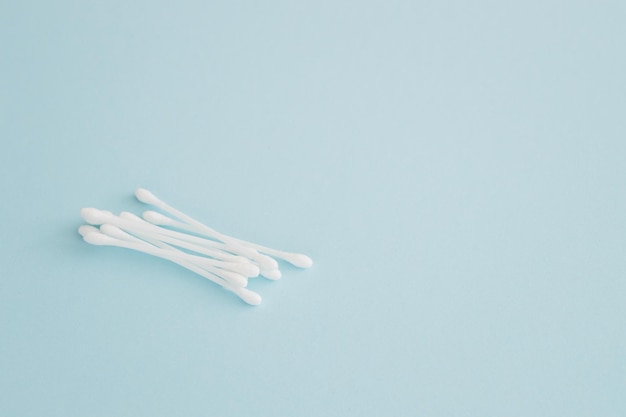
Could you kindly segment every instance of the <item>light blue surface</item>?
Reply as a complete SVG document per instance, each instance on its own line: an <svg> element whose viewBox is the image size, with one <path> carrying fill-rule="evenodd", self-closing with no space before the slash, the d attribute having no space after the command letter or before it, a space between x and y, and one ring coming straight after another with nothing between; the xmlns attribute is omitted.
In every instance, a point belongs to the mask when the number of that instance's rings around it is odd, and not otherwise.
<svg viewBox="0 0 626 417"><path fill-rule="evenodd" d="M290 2L4 1L0 5L0 234L0 416L580 416L626 416L626 9L623 1L522 1ZM265 297L256 309L175 265L119 249L89 247L76 234L81 206L142 211L131 192L141 185L219 230L258 242L311 255L316 263L310 271L285 268L281 282L254 281L250 286Z"/></svg>

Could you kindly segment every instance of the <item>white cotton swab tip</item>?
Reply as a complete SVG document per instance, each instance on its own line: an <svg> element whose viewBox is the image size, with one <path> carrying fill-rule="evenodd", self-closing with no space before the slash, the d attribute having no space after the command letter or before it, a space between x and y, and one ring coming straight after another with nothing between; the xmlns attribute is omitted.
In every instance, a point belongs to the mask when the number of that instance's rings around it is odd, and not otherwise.
<svg viewBox="0 0 626 417"><path fill-rule="evenodd" d="M135 195L138 200L146 204L153 204L159 201L161 201L151 192L143 188L139 188L135 190Z"/></svg>
<svg viewBox="0 0 626 417"><path fill-rule="evenodd" d="M122 240L129 241L134 241L133 237L118 227L111 224L105 223L100 226L100 231L108 236Z"/></svg>
<svg viewBox="0 0 626 417"><path fill-rule="evenodd" d="M143 219L155 225L162 225L166 226L171 225L175 222L170 218L162 214L151 210L147 210L149 211L144 211L142 215Z"/></svg>
<svg viewBox="0 0 626 417"><path fill-rule="evenodd" d="M78 233L83 237L91 233L99 233L98 227L97 229L96 227L89 225L81 225L78 229Z"/></svg>
<svg viewBox="0 0 626 417"><path fill-rule="evenodd" d="M256 306L261 304L262 300L261 295L246 288L240 287L238 288L228 288L233 292L241 298L245 302L250 305Z"/></svg>
<svg viewBox="0 0 626 417"><path fill-rule="evenodd" d="M302 268L309 268L314 264L311 258L303 254L290 254L284 256L283 259L288 262L297 267Z"/></svg>
<svg viewBox="0 0 626 417"><path fill-rule="evenodd" d="M273 270L278 269L279 266L275 259L272 258L268 256L257 252L257 254L252 259L256 262L257 262L260 268L266 270Z"/></svg>
<svg viewBox="0 0 626 417"><path fill-rule="evenodd" d="M156 225L167 225L181 228L207 236L219 240L232 246L238 243L251 249L255 249L263 255L257 256L251 255L250 258L255 260L262 269L275 269L278 267L274 259L263 259L263 256L269 255L286 261L297 267L304 268L310 268L313 263L312 259L305 255L297 253L291 253L278 250L255 244L231 237L218 232L204 225L196 220L163 202L147 189L139 188L134 192L138 200L147 204L153 205L182 220L182 222L172 219L157 212L151 211L144 213L144 219Z"/></svg>
<svg viewBox="0 0 626 417"><path fill-rule="evenodd" d="M272 269L270 270L262 270L261 269L260 274L269 279L273 280L277 280L281 278L282 276L280 270L276 269Z"/></svg>
<svg viewBox="0 0 626 417"><path fill-rule="evenodd" d="M114 246L117 242L117 240L100 232L96 233L89 233L83 236L83 239L88 243L94 245L103 246L110 245Z"/></svg>
<svg viewBox="0 0 626 417"><path fill-rule="evenodd" d="M99 225L111 220L115 216L110 212L101 210L94 208L82 208L80 212L82 218L88 223L94 225Z"/></svg>

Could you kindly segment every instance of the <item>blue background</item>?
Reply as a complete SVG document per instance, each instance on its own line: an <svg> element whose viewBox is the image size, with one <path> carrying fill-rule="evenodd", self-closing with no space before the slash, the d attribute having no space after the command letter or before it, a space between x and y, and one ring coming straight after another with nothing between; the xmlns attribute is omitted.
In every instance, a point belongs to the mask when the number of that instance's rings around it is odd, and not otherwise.
<svg viewBox="0 0 626 417"><path fill-rule="evenodd" d="M13 1L0 1L0 234L0 416L626 416L626 134L626 4L622 1L254 1ZM249 285L265 298L260 308L251 307L194 274L160 260L120 249L88 246L76 234L81 206L139 212L144 209L131 194L140 185L221 231L272 246L309 254L317 263L308 271L285 267L281 282L255 281Z"/></svg>

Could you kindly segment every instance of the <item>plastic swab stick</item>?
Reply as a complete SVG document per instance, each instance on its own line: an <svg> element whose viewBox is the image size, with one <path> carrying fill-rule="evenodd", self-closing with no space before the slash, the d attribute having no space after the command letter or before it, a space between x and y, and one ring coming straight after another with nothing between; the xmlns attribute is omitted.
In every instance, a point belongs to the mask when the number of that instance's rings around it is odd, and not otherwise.
<svg viewBox="0 0 626 417"><path fill-rule="evenodd" d="M161 228L150 223L129 212L123 212L118 216L123 219L133 221L139 224L147 225L149 229L154 233L132 230L132 233L139 235L146 240L149 237L163 241L190 250L202 253L204 252L197 247L203 247L202 242L209 242L216 245L217 242L200 238ZM232 261L242 261L241 256L247 261L251 261L259 265L259 274L269 279L276 280L280 279L282 275L273 259L259 253L256 250L239 245L233 249L233 245L227 245L225 250L227 250L241 254L240 256L231 255L239 259ZM272 262L270 265L266 262L264 258ZM185 242L189 243L195 246L188 246ZM176 238L170 238L170 236L176 236ZM186 224L182 223L181 224L186 226Z"/></svg>
<svg viewBox="0 0 626 417"><path fill-rule="evenodd" d="M231 244L236 243L244 245L255 249L263 253L271 255L284 260L295 266L303 268L308 268L312 265L312 261L308 256L301 254L285 252L249 242L223 234L209 227L160 200L152 193L146 189L138 188L135 193L138 200L147 204L153 205L182 220L188 224L187 230L218 239ZM180 222L174 220L151 210L148 215L151 220L164 222L163 225L167 224L180 226Z"/></svg>
<svg viewBox="0 0 626 417"><path fill-rule="evenodd" d="M261 304L262 300L261 296L257 293L240 286L236 286L223 279L218 277L191 263L184 261L172 260L176 263L184 267L232 292L248 304L255 306ZM92 226L81 226L78 231L88 243L99 245L107 245L107 240L116 240L102 233L96 228Z"/></svg>
<svg viewBox="0 0 626 417"><path fill-rule="evenodd" d="M218 249L216 249L209 247L203 246L190 242L154 232L136 230L132 233L146 239L148 238L157 239L163 242L213 258L225 261L243 263L250 263L250 260L244 256L231 254ZM255 267L258 271L258 267Z"/></svg>
<svg viewBox="0 0 626 417"><path fill-rule="evenodd" d="M196 231L218 239L228 243L234 242L254 248L263 253L271 255L284 260L295 266L302 268L307 268L311 267L313 262L310 257L302 254L286 252L270 248L225 235L205 225L191 217L172 207L158 198L151 192L142 188L138 188L135 193L136 198L140 201L157 207L195 227Z"/></svg>
<svg viewBox="0 0 626 417"><path fill-rule="evenodd" d="M265 255L260 254L254 249L238 245L226 245L213 241L162 228L150 223L143 219L129 212L121 212L119 217L126 220L133 221L141 225L145 225L149 230L154 232L154 237L160 240L164 241L164 236L174 236L177 241L185 241L202 247L204 243L224 245L225 250L237 253L244 257L249 257L249 260L257 264L260 270L259 273L269 279L276 280L280 279L282 275L275 260ZM191 247L169 241L181 247L191 250L196 250ZM136 234L143 234L143 232L132 230ZM143 235L144 240L148 234L147 233ZM187 225L181 222L181 225Z"/></svg>
<svg viewBox="0 0 626 417"><path fill-rule="evenodd" d="M173 227L179 229L194 233L198 233L198 232L196 227L187 223L173 219L155 211L147 210L142 213L143 220L153 225ZM230 241L226 246L235 248L239 251L243 251L243 255L252 258L259 255L257 250L248 246L236 244ZM217 239L221 242L225 242L224 241L212 235L205 233L199 233L204 236L214 240Z"/></svg>
<svg viewBox="0 0 626 417"><path fill-rule="evenodd" d="M226 252L249 258L256 252L254 249L247 248L241 245L234 246L211 240L163 228L150 223L135 215L129 212L121 212L118 217L124 220L134 222L128 227L138 226L159 235L163 235L185 241L193 243L197 245L209 248L214 248ZM84 209L89 211L92 220L103 220L102 211L97 217L93 215L93 211L98 209Z"/></svg>
<svg viewBox="0 0 626 417"><path fill-rule="evenodd" d="M103 246L115 246L134 250L152 255L156 257L162 258L181 265L186 262L194 266L195 269L187 268L205 277L208 272L206 269L190 262L186 258L164 253L158 253L147 250L140 245L130 242L117 239L100 232L97 233L89 233L82 237L83 239L90 244ZM246 286L247 282L246 278L233 272L234 275L225 274L224 276L219 276L217 273L212 273L212 275L218 275L219 277L219 281L225 285L238 286ZM202 274L196 271L204 271ZM222 271L228 273L229 271Z"/></svg>
<svg viewBox="0 0 626 417"><path fill-rule="evenodd" d="M243 254L242 249L245 250L245 255L254 261L258 263L263 270L274 270L278 268L277 262L269 256L261 254L254 248L248 245L235 242L235 239L221 234L219 236L200 230L197 226L175 220L160 213L149 210L143 213L143 219L154 225L172 227L203 235L207 237L220 240L226 243L228 247L234 248Z"/></svg>
<svg viewBox="0 0 626 417"><path fill-rule="evenodd" d="M112 214L112 213L94 208L82 208L81 215L86 222L96 226L105 223L110 223L132 233L151 232L160 235L170 236L181 240L185 240L200 245L206 245L223 248L222 250L227 250L231 252L242 252L237 248L231 246L227 246L222 243L209 240L162 228L149 223L129 212L122 212L119 217ZM261 269L261 273L268 278L273 279L279 279L281 275L279 271L275 270L271 270Z"/></svg>
<svg viewBox="0 0 626 417"><path fill-rule="evenodd" d="M248 258L238 255L234 255L217 250L215 250L189 242L164 235L141 231L136 231L132 233L144 238L157 239L163 242L207 256L216 259L224 261L246 264L250 265L252 270L256 270L256 277L259 272L258 266L252 264Z"/></svg>
<svg viewBox="0 0 626 417"><path fill-rule="evenodd" d="M278 269L278 265L275 260L268 256L262 254L252 248L237 244L230 243L226 245L229 249L246 256L260 267L260 274L267 278L275 280L280 279L282 275ZM190 231L197 233L194 227L184 223L175 220L154 211L147 211L143 213L145 219L139 219L152 226L159 225L164 225ZM137 216L121 212L120 217L131 218L130 216L137 217ZM187 235L195 241L196 237Z"/></svg>
<svg viewBox="0 0 626 417"><path fill-rule="evenodd" d="M199 257L199 256L178 251L178 256L186 256L192 261L200 266L216 266L220 268L234 271L248 276L247 274L253 275L258 273L258 267L249 263L235 262ZM100 226L100 231L112 237L123 240L133 241L140 244L145 244L146 242L141 239L134 239L127 233L118 227L111 224L106 223Z"/></svg>
<svg viewBox="0 0 626 417"><path fill-rule="evenodd" d="M222 243L209 240L162 228L148 223L131 213L123 212L118 216L113 215L112 213L94 208L83 208L81 211L81 217L88 223L94 225L99 225L105 223L110 223L126 230L152 232L160 235L164 235L191 242L202 246L213 247L230 252L235 252L235 250Z"/></svg>
<svg viewBox="0 0 626 417"><path fill-rule="evenodd" d="M281 274L277 267L278 266L274 260L251 249L254 253L254 255L247 254L250 258L243 258L249 261L251 261L258 265L260 270L260 274L267 278L276 280L281 278ZM200 246L193 243L167 237L163 235L155 235L154 236L161 240L183 248L201 253L205 253ZM241 250L236 249L240 253L246 253ZM266 258L272 261L273 262L267 262ZM187 224L181 223L182 226Z"/></svg>
<svg viewBox="0 0 626 417"><path fill-rule="evenodd" d="M252 276L258 276L258 268L252 264L246 263L241 263L229 262L206 258L199 256L186 253L179 251L173 251L166 249L154 247L143 240L131 241L128 234L116 226L109 224L104 224L100 226L100 230L108 236L118 239L128 241L134 245L142 245L147 253L159 256L159 254L175 256L191 262L220 276L224 275L229 279L239 280L239 277L235 276L232 278L231 272L247 277ZM220 268L216 272L215 268Z"/></svg>
<svg viewBox="0 0 626 417"><path fill-rule="evenodd" d="M244 263L250 263L249 259L240 255L234 255L221 250L199 245L188 241L175 238L160 233L144 231L134 231L133 234L138 235L143 238L157 239L163 242L201 254L218 259L226 261ZM129 218L127 215L125 218ZM142 219L136 218L142 221ZM258 270L258 267L254 267Z"/></svg>
<svg viewBox="0 0 626 417"><path fill-rule="evenodd" d="M181 261L188 261L198 265L202 265L202 269L206 269L237 286L247 286L247 280L245 276L231 270L222 269L208 262L210 260L192 255L178 253L163 249L153 247L146 243L142 244L127 241L108 235L102 232L109 232L116 236L117 234L112 228L107 226L94 238L95 233L90 233L83 237L88 243L110 246L117 246L142 252L178 263ZM86 239L91 236L93 240Z"/></svg>
<svg viewBox="0 0 626 417"><path fill-rule="evenodd" d="M214 282L228 290L234 293L244 301L251 305L259 305L262 300L259 294L238 285L234 285L224 278L220 277L209 271L205 270L204 271L198 270L199 266L187 261L181 261L178 264ZM109 230L109 233L116 234L119 238L139 243L145 243L146 241L127 233L120 229L115 230L109 225L105 225L101 226ZM185 253L158 240L148 240L147 242L162 249L166 249L180 253ZM83 237L88 233L101 233L100 229L93 226L84 225L79 228L79 232Z"/></svg>

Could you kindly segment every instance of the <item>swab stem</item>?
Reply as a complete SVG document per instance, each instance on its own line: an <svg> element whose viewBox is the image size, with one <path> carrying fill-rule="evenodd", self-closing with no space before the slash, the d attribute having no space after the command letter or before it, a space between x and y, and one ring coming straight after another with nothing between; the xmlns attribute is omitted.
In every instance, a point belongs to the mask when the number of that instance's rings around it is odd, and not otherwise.
<svg viewBox="0 0 626 417"><path fill-rule="evenodd" d="M201 268L221 277L236 286L247 286L247 278L244 276L231 270L222 269L215 264L209 262L204 258L182 253L177 253L163 249L151 246L146 243L142 244L118 239L101 232L99 233L90 233L84 236L84 240L94 245L115 246L129 249L141 252L165 259L180 264L181 261L187 261ZM104 230L108 231L109 227Z"/></svg>
<svg viewBox="0 0 626 417"><path fill-rule="evenodd" d="M172 262L176 263L215 283L223 288L232 292L245 302L251 305L258 305L263 301L259 294L240 286L235 285L197 266L190 262L182 260L172 260ZM97 244L101 244L103 238L99 236L104 236L105 238L114 239L105 235L95 227L84 225L79 228L79 232L88 243ZM167 247L167 244L160 244L163 246ZM128 238L133 238L129 234ZM137 237L133 239L139 240ZM171 250L177 251L175 248Z"/></svg>

